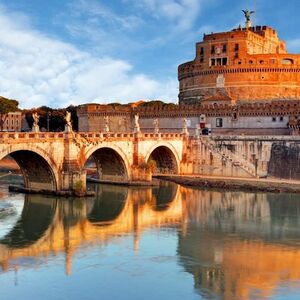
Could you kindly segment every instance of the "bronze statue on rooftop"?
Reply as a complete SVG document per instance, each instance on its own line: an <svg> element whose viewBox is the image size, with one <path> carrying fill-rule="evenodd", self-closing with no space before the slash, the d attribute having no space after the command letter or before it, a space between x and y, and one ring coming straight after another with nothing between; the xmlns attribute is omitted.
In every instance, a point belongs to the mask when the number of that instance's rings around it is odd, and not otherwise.
<svg viewBox="0 0 300 300"><path fill-rule="evenodd" d="M251 11L247 9L246 10L242 10L242 12L243 12L246 19L245 25L247 29L248 28L251 27L251 15L255 13L255 11Z"/></svg>
<svg viewBox="0 0 300 300"><path fill-rule="evenodd" d="M247 21L251 21L251 14L255 13L255 11L249 11L247 8L246 10L242 10L245 16L246 20Z"/></svg>

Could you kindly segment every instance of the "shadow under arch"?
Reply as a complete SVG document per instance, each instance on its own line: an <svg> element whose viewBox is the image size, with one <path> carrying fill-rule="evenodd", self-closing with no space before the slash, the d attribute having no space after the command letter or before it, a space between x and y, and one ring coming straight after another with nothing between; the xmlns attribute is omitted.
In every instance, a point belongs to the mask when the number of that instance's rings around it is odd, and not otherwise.
<svg viewBox="0 0 300 300"><path fill-rule="evenodd" d="M23 175L24 180L24 184L26 188L33 189L55 191L57 190L57 180L54 172L52 167L46 159L45 157L39 154L32 150L16 150L6 154L13 158L20 168Z"/></svg>
<svg viewBox="0 0 300 300"><path fill-rule="evenodd" d="M153 172L156 174L178 174L179 170L179 168L176 157L172 150L168 147L163 145L162 146L158 146L151 152L147 161L148 164L150 161L154 161L156 165L156 170Z"/></svg>
<svg viewBox="0 0 300 300"><path fill-rule="evenodd" d="M29 246L33 244L43 237L51 225L56 211L57 205L57 199L50 197L45 198L40 195L26 195L24 205L21 216L14 226L10 232L0 239L0 244L6 245L8 247L14 249L19 248L23 248Z"/></svg>
<svg viewBox="0 0 300 300"><path fill-rule="evenodd" d="M124 159L118 151L112 148L108 147L102 147L97 149L87 158L86 162L92 158L96 164L99 180L108 181L119 181L123 182L128 180L128 171L126 163Z"/></svg>
<svg viewBox="0 0 300 300"><path fill-rule="evenodd" d="M178 186L177 184L171 182L167 182L161 181L159 186L157 187L152 188L152 196L153 210L158 211L164 211L168 209L170 204L173 202L177 194Z"/></svg>
<svg viewBox="0 0 300 300"><path fill-rule="evenodd" d="M114 221L120 215L123 210L128 199L128 188L123 186L105 185L96 185L95 188L96 194L96 198L93 204L92 208L89 212L87 218L89 222L95 225L102 226Z"/></svg>

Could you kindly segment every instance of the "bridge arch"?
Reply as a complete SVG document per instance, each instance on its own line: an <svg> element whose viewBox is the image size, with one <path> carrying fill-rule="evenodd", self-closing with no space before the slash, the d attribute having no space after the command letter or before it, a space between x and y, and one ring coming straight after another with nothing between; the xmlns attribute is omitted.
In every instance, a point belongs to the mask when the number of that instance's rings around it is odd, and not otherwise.
<svg viewBox="0 0 300 300"><path fill-rule="evenodd" d="M20 168L24 178L24 184L26 188L42 190L47 190L54 191L58 190L58 179L59 173L55 164L46 151L38 147L25 147L17 144L15 145L9 145L3 149L0 153L0 160L9 155L14 159Z"/></svg>
<svg viewBox="0 0 300 300"><path fill-rule="evenodd" d="M161 174L165 173L178 174L180 171L180 160L179 158L176 150L172 144L165 142L159 142L152 146L145 157L145 161L148 162L151 160L155 160L157 170L156 173L160 173Z"/></svg>
<svg viewBox="0 0 300 300"><path fill-rule="evenodd" d="M105 144L98 147L92 148L85 154L85 158L82 162L81 167L83 168L88 160L93 157L96 164L97 168L98 175L100 180L109 181L118 181L123 182L129 180L130 176L129 160L125 154L120 148L112 144L106 145Z"/></svg>

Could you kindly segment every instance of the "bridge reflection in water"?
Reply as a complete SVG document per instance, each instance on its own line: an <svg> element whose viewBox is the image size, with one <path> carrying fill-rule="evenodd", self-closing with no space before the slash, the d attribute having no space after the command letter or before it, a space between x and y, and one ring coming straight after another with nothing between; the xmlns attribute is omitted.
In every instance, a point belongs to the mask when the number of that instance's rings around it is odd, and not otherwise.
<svg viewBox="0 0 300 300"><path fill-rule="evenodd" d="M0 262L3 272L10 270L13 262L20 258L27 257L31 258L46 257L54 254L65 253L65 266L67 274L71 274L73 257L80 247L107 243L129 233L133 236L134 250L139 252L139 242L144 230L151 228L169 227L176 228L178 237L177 256L179 265L194 278L194 289L204 297L216 297L224 299L242 299L267 297L273 294L278 287L293 282L295 287L300 288L300 233L298 229L300 224L300 203L296 195L208 191L181 187L166 183L154 188L132 188L103 185L94 186L98 196L94 199L59 200L34 195L26 196L23 211L18 222L0 241Z"/></svg>
<svg viewBox="0 0 300 300"><path fill-rule="evenodd" d="M71 274L72 255L81 244L90 244L105 243L109 240L122 234L134 233L134 247L138 251L139 238L143 229L153 226L163 226L172 225L181 221L183 209L180 195L177 185L169 183L162 183L159 187L151 188L131 188L109 185L94 185L97 197L93 199L79 199L65 200L36 195L26 195L23 211L18 221L11 231L0 239L0 265L5 272L9 269L9 262L17 258L46 256L64 251L66 256L66 273Z"/></svg>

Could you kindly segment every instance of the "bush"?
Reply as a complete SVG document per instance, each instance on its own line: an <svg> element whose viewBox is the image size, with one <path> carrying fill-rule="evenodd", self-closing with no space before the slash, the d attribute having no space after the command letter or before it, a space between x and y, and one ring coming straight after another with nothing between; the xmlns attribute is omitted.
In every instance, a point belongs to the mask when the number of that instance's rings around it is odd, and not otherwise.
<svg viewBox="0 0 300 300"><path fill-rule="evenodd" d="M139 169L142 169L147 171L151 171L153 173L156 169L157 166L155 161L154 160L150 160L146 163L147 162L144 162L139 165Z"/></svg>
<svg viewBox="0 0 300 300"><path fill-rule="evenodd" d="M75 184L74 188L75 192L80 192L84 190L84 185L82 180L78 180Z"/></svg>

